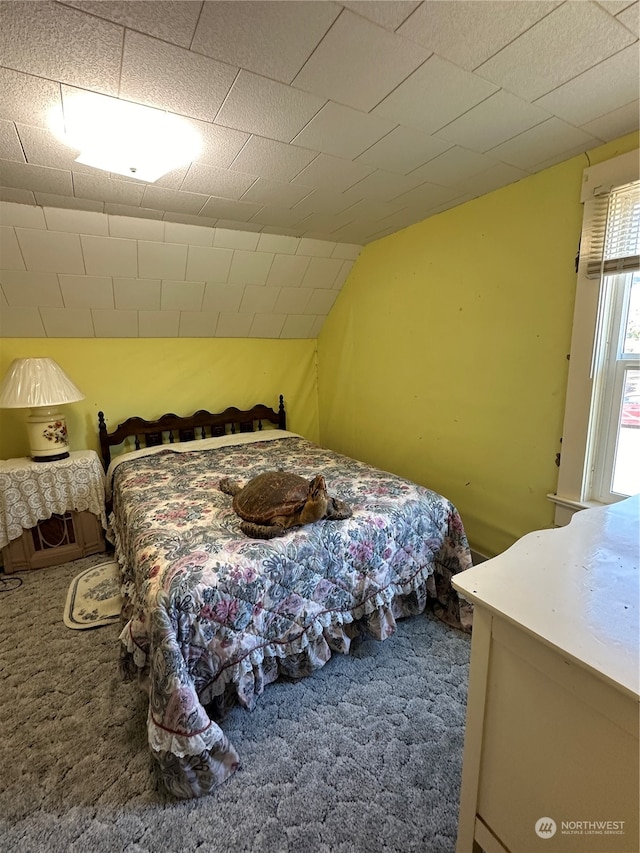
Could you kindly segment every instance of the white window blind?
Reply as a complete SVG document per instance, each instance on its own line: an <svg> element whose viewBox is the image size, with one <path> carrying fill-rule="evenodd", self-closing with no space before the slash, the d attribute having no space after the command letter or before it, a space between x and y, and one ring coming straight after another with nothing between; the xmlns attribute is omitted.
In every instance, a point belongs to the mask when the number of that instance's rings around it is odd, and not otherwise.
<svg viewBox="0 0 640 853"><path fill-rule="evenodd" d="M581 264L586 265L586 277L590 279L600 279L602 275L620 274L640 270L640 180L604 193L595 197L585 205L585 217L583 238L585 245L581 246Z"/></svg>

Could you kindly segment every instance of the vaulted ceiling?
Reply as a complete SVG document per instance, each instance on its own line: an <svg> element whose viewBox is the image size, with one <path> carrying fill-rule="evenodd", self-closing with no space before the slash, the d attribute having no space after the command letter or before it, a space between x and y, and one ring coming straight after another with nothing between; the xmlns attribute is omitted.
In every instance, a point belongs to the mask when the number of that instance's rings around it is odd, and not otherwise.
<svg viewBox="0 0 640 853"><path fill-rule="evenodd" d="M526 0L458 0L414 2L296 2L192 2L188 0L153 2L1 2L0 6L0 197L6 201L361 245L638 128L638 3L627 0ZM199 159L149 184L76 164L77 152L60 143L46 126L49 109L60 107L79 89L162 109L188 118L205 143Z"/></svg>

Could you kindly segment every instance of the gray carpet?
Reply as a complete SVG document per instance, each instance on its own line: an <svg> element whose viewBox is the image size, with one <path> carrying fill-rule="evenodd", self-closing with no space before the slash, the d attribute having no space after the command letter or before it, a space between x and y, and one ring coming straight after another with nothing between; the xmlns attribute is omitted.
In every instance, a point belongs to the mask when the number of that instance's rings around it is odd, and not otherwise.
<svg viewBox="0 0 640 853"><path fill-rule="evenodd" d="M62 566L20 574L22 587L0 593L0 851L58 853L204 851L254 851L258 853L383 853L454 851L455 846L470 638L425 615L401 622L395 636L383 643L363 641L349 657L337 656L309 679L269 686L254 713L235 709L223 727L240 753L243 768L212 795L199 800L172 802L156 787L146 743L146 702L136 683L123 683L118 673L118 625L76 632L65 627L61 618L69 583L83 568L104 561L104 554Z"/></svg>

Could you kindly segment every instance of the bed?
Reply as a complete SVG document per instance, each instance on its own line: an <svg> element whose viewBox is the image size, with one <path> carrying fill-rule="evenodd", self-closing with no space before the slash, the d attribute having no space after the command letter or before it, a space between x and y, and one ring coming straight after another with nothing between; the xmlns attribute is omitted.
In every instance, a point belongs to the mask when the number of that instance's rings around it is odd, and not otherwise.
<svg viewBox="0 0 640 853"><path fill-rule="evenodd" d="M460 514L449 500L414 483L323 448L287 430L283 397L277 410L261 404L248 410L229 409L215 414L202 410L187 419L170 413L154 422L132 417L109 433L103 413L99 413L100 444L107 473L109 532L123 575L122 667L126 675L139 677L149 695L147 724L149 745L162 781L173 797L188 798L209 794L239 767L239 755L224 733L224 712L235 704L252 710L267 685L279 678L300 678L323 666L334 653L348 653L353 641L364 635L383 640L393 635L398 618L416 615L428 608L457 629L470 630L470 613L451 585L451 576L471 566L471 557ZM243 483L265 470L292 471L308 479L322 472L332 495L350 504L353 515L345 520L322 520L269 540L253 539L243 533L230 496L219 489L220 479L230 476ZM125 449L112 460L111 451L115 445Z"/></svg>

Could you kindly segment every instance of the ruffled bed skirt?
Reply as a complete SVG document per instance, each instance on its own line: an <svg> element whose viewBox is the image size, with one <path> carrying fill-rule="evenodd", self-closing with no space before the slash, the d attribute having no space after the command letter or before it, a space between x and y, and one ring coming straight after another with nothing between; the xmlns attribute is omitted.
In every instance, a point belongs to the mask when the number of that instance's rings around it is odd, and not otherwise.
<svg viewBox="0 0 640 853"><path fill-rule="evenodd" d="M238 754L218 724L230 708L239 704L251 711L267 685L281 677L298 678L308 676L327 662L333 653L349 653L353 638L364 636L384 641L395 633L397 619L418 615L429 608L446 623L465 632L471 632L472 606L460 600L450 584L451 572L445 567L437 564L435 570L423 569L401 587L392 585L370 597L366 602L351 611L331 611L318 616L295 638L285 643L267 644L248 653L238 662L223 669L213 681L196 691L194 684L188 687L183 682L172 698L180 707L179 720L189 720L189 731L177 731L154 716L153 679L149 665L152 647L143 648L134 638L145 630L132 619L125 626L121 634L123 672L130 677L137 674L141 684L150 694L150 704L147 724L150 749L157 762L160 776L168 791L177 798L192 798L209 794L240 767Z"/></svg>

